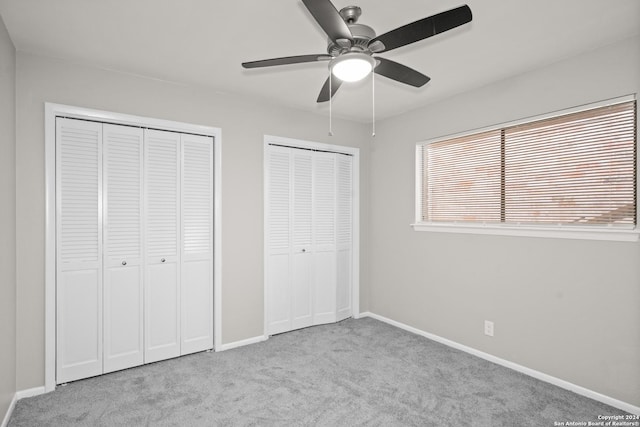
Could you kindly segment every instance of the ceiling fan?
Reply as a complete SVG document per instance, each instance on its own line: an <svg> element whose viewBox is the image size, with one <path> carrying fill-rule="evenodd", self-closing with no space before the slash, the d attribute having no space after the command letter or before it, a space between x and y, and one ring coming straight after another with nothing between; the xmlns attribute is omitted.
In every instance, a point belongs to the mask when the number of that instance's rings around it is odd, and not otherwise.
<svg viewBox="0 0 640 427"><path fill-rule="evenodd" d="M308 10L328 36L327 54L302 55L269 59L242 63L243 68L255 68L313 62L329 61L329 68L334 78L328 77L318 97L317 102L329 101L343 82L351 82L361 80L371 72L414 87L421 87L431 79L427 76L413 69L388 59L373 55L389 51L430 37L472 21L472 13L469 7L465 5L421 19L378 36L371 27L356 22L362 13L360 7L348 6L338 11L330 0L302 0Z"/></svg>

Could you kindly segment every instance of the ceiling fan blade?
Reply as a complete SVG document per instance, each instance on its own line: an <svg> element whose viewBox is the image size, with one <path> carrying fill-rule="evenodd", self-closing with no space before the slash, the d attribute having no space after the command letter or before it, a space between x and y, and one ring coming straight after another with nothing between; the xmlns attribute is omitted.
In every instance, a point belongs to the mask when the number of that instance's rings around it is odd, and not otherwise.
<svg viewBox="0 0 640 427"><path fill-rule="evenodd" d="M393 61L380 57L376 57L375 59L380 62L374 69L375 73L399 82L416 87L420 87L427 83L430 79L429 77L413 69Z"/></svg>
<svg viewBox="0 0 640 427"><path fill-rule="evenodd" d="M324 61L332 59L332 56L325 54L319 54L315 55L303 55L277 58L255 61L242 63L243 68L255 68L264 67L285 65L320 61Z"/></svg>
<svg viewBox="0 0 640 427"><path fill-rule="evenodd" d="M342 85L342 81L334 76L332 76L326 80L321 90L317 100L318 103L323 102L329 101L330 97L329 92L329 87L331 83L331 97L333 97L338 89Z"/></svg>
<svg viewBox="0 0 640 427"><path fill-rule="evenodd" d="M449 30L469 22L473 19L471 10L466 4L457 8L434 15L414 22L398 28L381 35L371 40L369 45L379 41L384 45L384 49L376 49L376 52L386 52L427 38Z"/></svg>
<svg viewBox="0 0 640 427"><path fill-rule="evenodd" d="M328 0L302 0L304 4L315 19L332 41L341 46L344 46L346 40L351 41L353 38L351 31L333 4Z"/></svg>

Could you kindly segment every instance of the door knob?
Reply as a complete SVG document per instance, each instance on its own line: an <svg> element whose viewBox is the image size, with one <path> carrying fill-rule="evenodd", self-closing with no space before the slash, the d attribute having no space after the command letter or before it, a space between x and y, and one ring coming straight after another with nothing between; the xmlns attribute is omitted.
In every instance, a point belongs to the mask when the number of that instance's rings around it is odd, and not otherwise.
<svg viewBox="0 0 640 427"><path fill-rule="evenodd" d="M166 260L165 258L162 258L161 261L162 262L164 263Z"/></svg>
<svg viewBox="0 0 640 427"><path fill-rule="evenodd" d="M122 261L122 265L124 266L128 264L127 263L126 261Z"/></svg>

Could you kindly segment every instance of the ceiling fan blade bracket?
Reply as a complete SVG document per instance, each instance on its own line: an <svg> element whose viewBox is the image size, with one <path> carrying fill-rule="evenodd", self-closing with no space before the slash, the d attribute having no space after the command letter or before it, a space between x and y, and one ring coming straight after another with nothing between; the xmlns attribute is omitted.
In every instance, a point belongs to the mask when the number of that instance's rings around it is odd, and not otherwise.
<svg viewBox="0 0 640 427"><path fill-rule="evenodd" d="M336 42L337 45L341 48L345 49L349 49L352 45L353 44L352 40L348 39L337 39Z"/></svg>
<svg viewBox="0 0 640 427"><path fill-rule="evenodd" d="M372 53L377 53L385 51L385 47L384 43L378 40L376 40L369 43L368 48Z"/></svg>

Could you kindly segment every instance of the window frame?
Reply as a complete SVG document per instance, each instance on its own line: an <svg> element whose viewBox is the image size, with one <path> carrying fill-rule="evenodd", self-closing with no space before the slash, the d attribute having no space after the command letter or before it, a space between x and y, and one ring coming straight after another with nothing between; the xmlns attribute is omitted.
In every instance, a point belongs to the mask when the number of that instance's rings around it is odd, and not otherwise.
<svg viewBox="0 0 640 427"><path fill-rule="evenodd" d="M636 242L640 240L640 231L638 223L632 228L619 228L612 226L569 226L560 224L553 226L545 225L489 223L453 222L428 222L422 221L422 206L423 186L422 163L421 152L426 145L447 140L524 124L588 110L637 100L636 95L633 94L561 110L477 129L426 140L416 143L415 152L415 212L414 221L411 225L415 231L476 234L487 235L516 236L532 237ZM640 174L636 173L636 188L640 190ZM638 126L638 110L636 106L636 133L640 130ZM636 212L639 212L640 198L636 198ZM640 150L636 150L636 156L640 158ZM638 134L636 134L636 144L638 144ZM640 165L637 157L635 165Z"/></svg>

